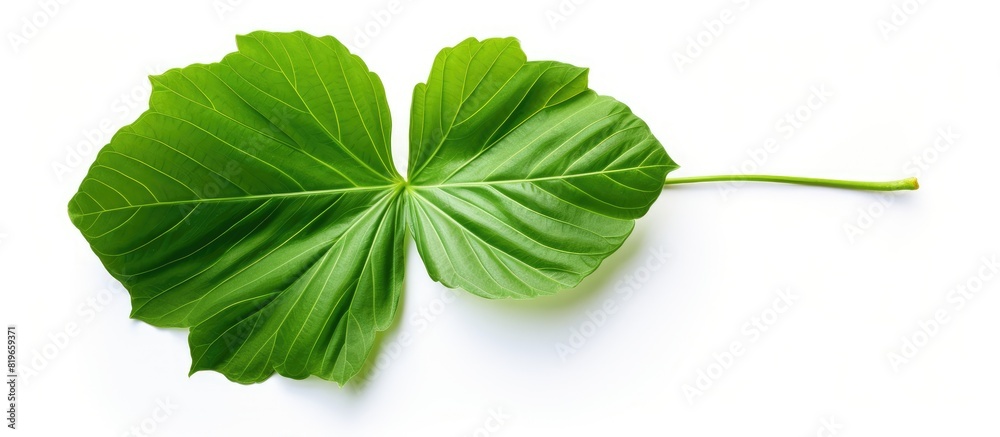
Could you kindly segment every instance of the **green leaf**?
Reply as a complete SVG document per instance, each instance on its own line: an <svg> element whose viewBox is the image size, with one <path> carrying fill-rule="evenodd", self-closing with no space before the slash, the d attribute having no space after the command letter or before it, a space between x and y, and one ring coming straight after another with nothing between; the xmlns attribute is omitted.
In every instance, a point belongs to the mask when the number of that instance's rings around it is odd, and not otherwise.
<svg viewBox="0 0 1000 437"><path fill-rule="evenodd" d="M149 112L119 131L99 155L69 206L70 215L110 273L124 284L132 296L133 317L157 326L190 327L191 372L211 368L240 383L260 382L275 372L294 379L315 375L343 384L358 373L371 353L376 335L392 324L402 288L404 237L409 228L434 280L490 298L535 296L574 286L617 249L658 196L667 173L676 167L645 125L623 104L587 89L587 70L555 62L528 62L515 39L468 40L439 54L427 85L417 85L411 121L410 180L404 180L394 167L389 144L391 123L384 90L379 78L334 38L295 33L257 32L237 38L238 50L218 63L175 69L154 78Z"/></svg>
<svg viewBox="0 0 1000 437"><path fill-rule="evenodd" d="M301 33L280 34L259 32L237 38L239 51L214 64L175 69L154 78L149 111L120 131L102 151L70 204L70 215L113 276L123 282L132 296L133 317L158 326L191 327L192 372L212 368L241 383L258 382L277 372L287 377L304 378L312 374L343 383L359 372L373 345L376 331L387 329L393 319L402 286L404 225L399 175L393 167L389 144L390 119L383 86L376 75L332 37L317 38Z"/></svg>
<svg viewBox="0 0 1000 437"><path fill-rule="evenodd" d="M432 279L490 298L531 297L573 287L600 265L601 261L620 247L633 228L634 220L642 216L660 194L666 174L677 167L647 127L626 105L588 90L586 69L556 62L528 62L515 38L479 40L471 39L439 53L427 83L416 86L411 121L408 225L416 240L417 247Z"/></svg>

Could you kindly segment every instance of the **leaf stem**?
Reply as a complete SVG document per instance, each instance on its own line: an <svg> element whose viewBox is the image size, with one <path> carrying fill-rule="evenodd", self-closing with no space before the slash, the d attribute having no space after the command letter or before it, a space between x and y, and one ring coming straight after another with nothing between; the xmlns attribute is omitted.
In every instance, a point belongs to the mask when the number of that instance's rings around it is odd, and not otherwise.
<svg viewBox="0 0 1000 437"><path fill-rule="evenodd" d="M858 190L881 191L915 190L920 187L916 178L908 178L894 181L878 182L855 181L789 176L763 175L716 175L710 176L667 178L664 183L664 188L672 185L711 182L763 182L780 183L826 187Z"/></svg>

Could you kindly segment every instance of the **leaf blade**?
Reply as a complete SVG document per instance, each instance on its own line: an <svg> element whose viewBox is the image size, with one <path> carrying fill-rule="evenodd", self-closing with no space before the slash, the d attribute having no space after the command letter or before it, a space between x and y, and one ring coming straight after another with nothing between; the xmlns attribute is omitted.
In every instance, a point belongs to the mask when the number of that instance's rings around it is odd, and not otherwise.
<svg viewBox="0 0 1000 437"><path fill-rule="evenodd" d="M212 369L239 383L261 382L275 372L295 379L314 375L344 383L356 374L373 348L375 333L388 328L395 314L402 285L402 249L406 223L401 219L401 177L392 165L389 131L391 123L381 82L361 61L333 38L316 38L300 32L285 34L258 32L238 38L238 50L215 64L189 66L154 77L150 108L136 122L122 129L102 151L70 204L70 216L112 275L123 282L133 298L133 317L158 326L191 327L192 371Z"/></svg>
<svg viewBox="0 0 1000 437"><path fill-rule="evenodd" d="M416 87L411 125L409 226L431 277L452 288L458 287L488 298L533 297L575 286L623 243L635 223L658 197L666 174L677 167L643 122L623 104L588 89L587 70L558 62L529 62L514 38L479 41L471 39L444 51L437 58L427 82Z"/></svg>

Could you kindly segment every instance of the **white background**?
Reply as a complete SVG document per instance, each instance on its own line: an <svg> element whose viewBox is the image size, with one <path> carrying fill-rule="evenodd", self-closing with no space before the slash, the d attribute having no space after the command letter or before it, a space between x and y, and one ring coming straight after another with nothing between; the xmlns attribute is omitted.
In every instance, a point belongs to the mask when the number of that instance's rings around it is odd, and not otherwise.
<svg viewBox="0 0 1000 437"><path fill-rule="evenodd" d="M0 5L2 154L0 158L0 323L19 325L22 378L18 435L126 435L133 426L146 426L147 435L432 435L437 436L634 435L997 435L1000 280L980 279L981 265L1000 251L995 170L1000 156L1000 58L997 2L900 0L700 2L511 0L501 2L404 0L385 26L376 22L389 0L339 2L263 1L80 2L63 0L53 14L41 2L17 0ZM667 189L622 249L577 289L534 301L487 301L431 282L411 243L401 318L376 353L384 366L366 385L341 388L329 381L273 379L245 387L209 371L187 377L190 360L185 331L159 329L128 319L129 303L67 218L66 205L96 154L87 136L99 141L141 114L148 96L147 74L197 62L213 62L236 48L233 36L259 29L333 35L352 44L385 83L396 126L393 136L396 161L404 166L411 87L426 78L435 53L468 37L517 36L531 59L555 59L591 68L591 87L627 103L648 122L686 176L755 170L764 173L884 180L920 175L922 190L884 198L864 192L763 184L686 186ZM618 308L596 329L586 321L609 300ZM770 313L779 290L789 290L795 302L782 314ZM745 324L763 316L774 323L758 337ZM833 95L805 110L815 87ZM561 356L556 345L577 339L575 353ZM966 284L979 291L966 301L953 288ZM948 320L936 328L919 326L937 313ZM803 120L793 131L778 121L796 114ZM744 352L730 360L721 355L735 341ZM630 278L638 282L632 295L621 294ZM366 27L373 35L366 43L355 38ZM954 141L938 141L939 131L950 132ZM689 401L685 385L702 392ZM923 346L906 350L904 337ZM651 254L670 253L664 264ZM678 68L680 54L693 61ZM582 345L573 331L588 333ZM761 149L769 138L779 147Z"/></svg>

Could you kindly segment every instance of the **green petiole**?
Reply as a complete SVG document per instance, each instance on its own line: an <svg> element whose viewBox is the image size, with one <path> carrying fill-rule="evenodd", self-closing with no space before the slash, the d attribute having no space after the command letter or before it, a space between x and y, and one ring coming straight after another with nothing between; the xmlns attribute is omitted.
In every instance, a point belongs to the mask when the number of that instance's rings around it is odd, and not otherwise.
<svg viewBox="0 0 1000 437"><path fill-rule="evenodd" d="M672 185L712 182L763 182L793 184L848 189L874 191L891 191L916 190L920 187L917 179L912 177L899 180L882 182L855 181L817 178L769 175L717 175L711 176L667 178L664 183L665 188Z"/></svg>

